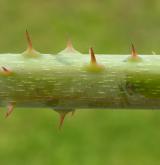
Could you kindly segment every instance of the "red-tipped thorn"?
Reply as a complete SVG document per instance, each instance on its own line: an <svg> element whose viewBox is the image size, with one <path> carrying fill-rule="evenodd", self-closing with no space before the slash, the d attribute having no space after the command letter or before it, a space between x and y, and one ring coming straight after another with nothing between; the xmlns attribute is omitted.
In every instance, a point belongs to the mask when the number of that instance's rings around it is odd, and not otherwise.
<svg viewBox="0 0 160 165"><path fill-rule="evenodd" d="M133 44L132 43L131 48L132 52L131 53L132 57L134 57L134 58L138 56L138 55Z"/></svg>
<svg viewBox="0 0 160 165"><path fill-rule="evenodd" d="M60 113L60 120L59 125L59 129L61 129L64 122L64 121L66 114L67 113Z"/></svg>
<svg viewBox="0 0 160 165"><path fill-rule="evenodd" d="M32 42L29 34L27 30L26 31L26 37L28 44L28 48L30 49L34 48L32 46Z"/></svg>
<svg viewBox="0 0 160 165"><path fill-rule="evenodd" d="M91 62L92 64L96 64L97 62L96 63L96 58L92 47L91 49L90 47L89 51L91 58Z"/></svg>
<svg viewBox="0 0 160 165"><path fill-rule="evenodd" d="M11 112L12 113L14 109L14 105L11 101L11 103L9 103L7 107L7 111L5 117L6 119L9 115L10 117Z"/></svg>

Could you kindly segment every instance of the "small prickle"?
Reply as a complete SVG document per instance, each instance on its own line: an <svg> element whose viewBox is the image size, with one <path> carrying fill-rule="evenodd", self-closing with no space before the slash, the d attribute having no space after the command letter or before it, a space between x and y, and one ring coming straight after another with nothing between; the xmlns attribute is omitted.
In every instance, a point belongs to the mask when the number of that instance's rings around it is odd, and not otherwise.
<svg viewBox="0 0 160 165"><path fill-rule="evenodd" d="M68 39L66 49L66 51L70 52L74 52L75 50L72 43L71 39Z"/></svg>
<svg viewBox="0 0 160 165"><path fill-rule="evenodd" d="M33 48L32 42L29 34L27 30L26 31L26 37L28 45L27 49L25 49L27 50L23 52L22 55L24 55L26 57L39 57L41 54Z"/></svg>
<svg viewBox="0 0 160 165"><path fill-rule="evenodd" d="M97 64L96 58L94 53L93 48L90 48L89 50L91 58L91 62L90 60L91 64Z"/></svg>
<svg viewBox="0 0 160 165"><path fill-rule="evenodd" d="M29 34L27 30L26 31L26 37L28 45L28 49L31 49L29 50L33 49L32 42Z"/></svg>
<svg viewBox="0 0 160 165"><path fill-rule="evenodd" d="M131 46L131 56L127 58L129 59L125 60L126 61L134 62L138 62L142 61L142 59L137 53L133 44Z"/></svg>
<svg viewBox="0 0 160 165"><path fill-rule="evenodd" d="M12 74L12 71L9 69L3 66L1 67L2 69L2 73L6 76L8 76Z"/></svg>
<svg viewBox="0 0 160 165"><path fill-rule="evenodd" d="M76 50L73 46L71 39L68 39L67 43L66 48L58 53L59 54L82 54Z"/></svg>
<svg viewBox="0 0 160 165"><path fill-rule="evenodd" d="M66 116L67 112L61 112L59 113L60 115L60 119L58 128L61 129L64 122L64 120Z"/></svg>
<svg viewBox="0 0 160 165"><path fill-rule="evenodd" d="M131 45L132 49L131 48L132 52L131 50L131 56L134 58L136 58L138 55L133 44Z"/></svg>
<svg viewBox="0 0 160 165"><path fill-rule="evenodd" d="M93 72L93 73L105 71L103 70L105 69L104 66L97 63L96 57L94 53L93 48L91 48L89 49L90 59L90 64L86 67L87 71Z"/></svg>
<svg viewBox="0 0 160 165"><path fill-rule="evenodd" d="M54 111L56 111L56 113L57 111L60 116L58 128L61 129L63 125L64 121L65 118L67 114L71 112L71 113L75 111L75 110L66 109L62 110L63 109L58 110L58 109Z"/></svg>
<svg viewBox="0 0 160 165"><path fill-rule="evenodd" d="M10 102L7 107L7 111L5 117L8 118L6 117L10 116L14 109L14 106L15 102Z"/></svg>

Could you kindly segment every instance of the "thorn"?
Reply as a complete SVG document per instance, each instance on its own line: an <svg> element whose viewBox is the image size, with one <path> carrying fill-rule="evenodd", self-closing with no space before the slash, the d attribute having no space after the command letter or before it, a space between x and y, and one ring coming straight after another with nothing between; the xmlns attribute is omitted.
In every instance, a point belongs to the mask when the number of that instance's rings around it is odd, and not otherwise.
<svg viewBox="0 0 160 165"><path fill-rule="evenodd" d="M64 122L65 117L67 113L64 112L60 112L60 116L59 127L58 125L59 131L61 129Z"/></svg>
<svg viewBox="0 0 160 165"><path fill-rule="evenodd" d="M133 44L131 44L131 54L126 61L125 59L124 61L135 62L141 62L142 60L142 59L137 53Z"/></svg>
<svg viewBox="0 0 160 165"><path fill-rule="evenodd" d="M10 102L7 107L7 111L5 117L6 118L13 112L14 108L14 102Z"/></svg>
<svg viewBox="0 0 160 165"><path fill-rule="evenodd" d="M138 56L138 55L133 44L132 43L131 48L132 52L131 53L132 57L134 57L134 58Z"/></svg>
<svg viewBox="0 0 160 165"><path fill-rule="evenodd" d="M33 48L31 39L29 34L26 28L26 37L28 44L28 48L31 49Z"/></svg>
<svg viewBox="0 0 160 165"><path fill-rule="evenodd" d="M38 57L40 57L41 53L37 51L33 48L31 39L29 34L27 30L26 31L26 37L28 45L27 49L23 52L22 53L23 56L30 57L32 58L33 56L33 58Z"/></svg>
<svg viewBox="0 0 160 165"><path fill-rule="evenodd" d="M58 128L59 128L59 131L61 129L64 122L64 120L66 116L68 113L73 111L73 109L54 109L57 113L58 111L59 116L60 116Z"/></svg>
<svg viewBox="0 0 160 165"><path fill-rule="evenodd" d="M71 39L68 39L67 44L67 48L72 50L73 49L73 45Z"/></svg>
<svg viewBox="0 0 160 165"><path fill-rule="evenodd" d="M89 51L91 58L91 64L96 64L97 62L96 63L96 58L92 47L91 49L90 47Z"/></svg>
<svg viewBox="0 0 160 165"><path fill-rule="evenodd" d="M8 72L10 71L6 68L2 66L3 71Z"/></svg>
<svg viewBox="0 0 160 165"><path fill-rule="evenodd" d="M2 69L4 74L9 75L12 73L10 70L3 66L1 67Z"/></svg>
<svg viewBox="0 0 160 165"><path fill-rule="evenodd" d="M76 51L73 46L71 39L69 38L67 42L66 49L65 47L66 52L72 53L76 52Z"/></svg>
<svg viewBox="0 0 160 165"><path fill-rule="evenodd" d="M104 69L105 69L103 65L97 63L96 57L94 53L93 48L90 48L89 51L90 56L91 60L90 58L90 63L87 67L87 70L94 73L98 73L104 71Z"/></svg>
<svg viewBox="0 0 160 165"><path fill-rule="evenodd" d="M76 54L82 54L76 50L73 46L71 39L69 38L66 45L65 49L64 49L57 54L71 54L69 53Z"/></svg>

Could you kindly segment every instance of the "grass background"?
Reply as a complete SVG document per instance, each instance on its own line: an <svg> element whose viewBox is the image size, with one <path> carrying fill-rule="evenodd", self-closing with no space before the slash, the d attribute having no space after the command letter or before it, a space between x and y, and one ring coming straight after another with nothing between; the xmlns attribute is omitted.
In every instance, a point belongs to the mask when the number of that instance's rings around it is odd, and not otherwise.
<svg viewBox="0 0 160 165"><path fill-rule="evenodd" d="M68 116L62 131L58 131L57 126L58 115L52 111L47 109L21 109L17 108L13 115L7 120L4 119L4 108L2 108L0 119L0 164L5 165L15 165L19 164L28 165L40 165L44 164L49 165L53 164L64 165L69 165L73 164L82 165L95 165L99 164L122 165L160 165L159 153L160 141L160 112L156 111L127 111L81 110L77 111L74 117ZM29 0L25 1L15 0L0 0L0 52L11 52L16 53L23 52L26 47L26 42L24 34L26 28L30 31L35 48L44 53L56 53L65 47L67 36L71 37L76 48L80 51L86 53L91 45L94 47L96 52L101 53L116 53L125 54L130 52L129 47L131 42L135 43L138 52L149 54L154 51L159 55L160 49L159 45L160 41L160 1L156 0L137 0L133 1L125 0L80 0L82 1L74 0Z"/></svg>

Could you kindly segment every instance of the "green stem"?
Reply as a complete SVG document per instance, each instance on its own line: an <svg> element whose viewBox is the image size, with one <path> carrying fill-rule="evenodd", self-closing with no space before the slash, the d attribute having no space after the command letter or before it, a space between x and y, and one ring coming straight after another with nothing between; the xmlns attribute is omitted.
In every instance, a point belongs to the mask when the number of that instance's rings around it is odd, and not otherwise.
<svg viewBox="0 0 160 165"><path fill-rule="evenodd" d="M2 106L8 102L16 102L16 106L47 106L57 109L98 108L153 108L157 109L160 108L160 56L156 55L141 55L139 60L130 58L130 55L96 55L97 61L96 65L90 63L90 56L86 54L75 53L73 52L67 53L63 52L57 55L45 54L39 54L39 56L35 56L27 57L27 53L25 51L25 57L24 54L0 54L0 61L1 70L0 75L0 102Z"/></svg>

